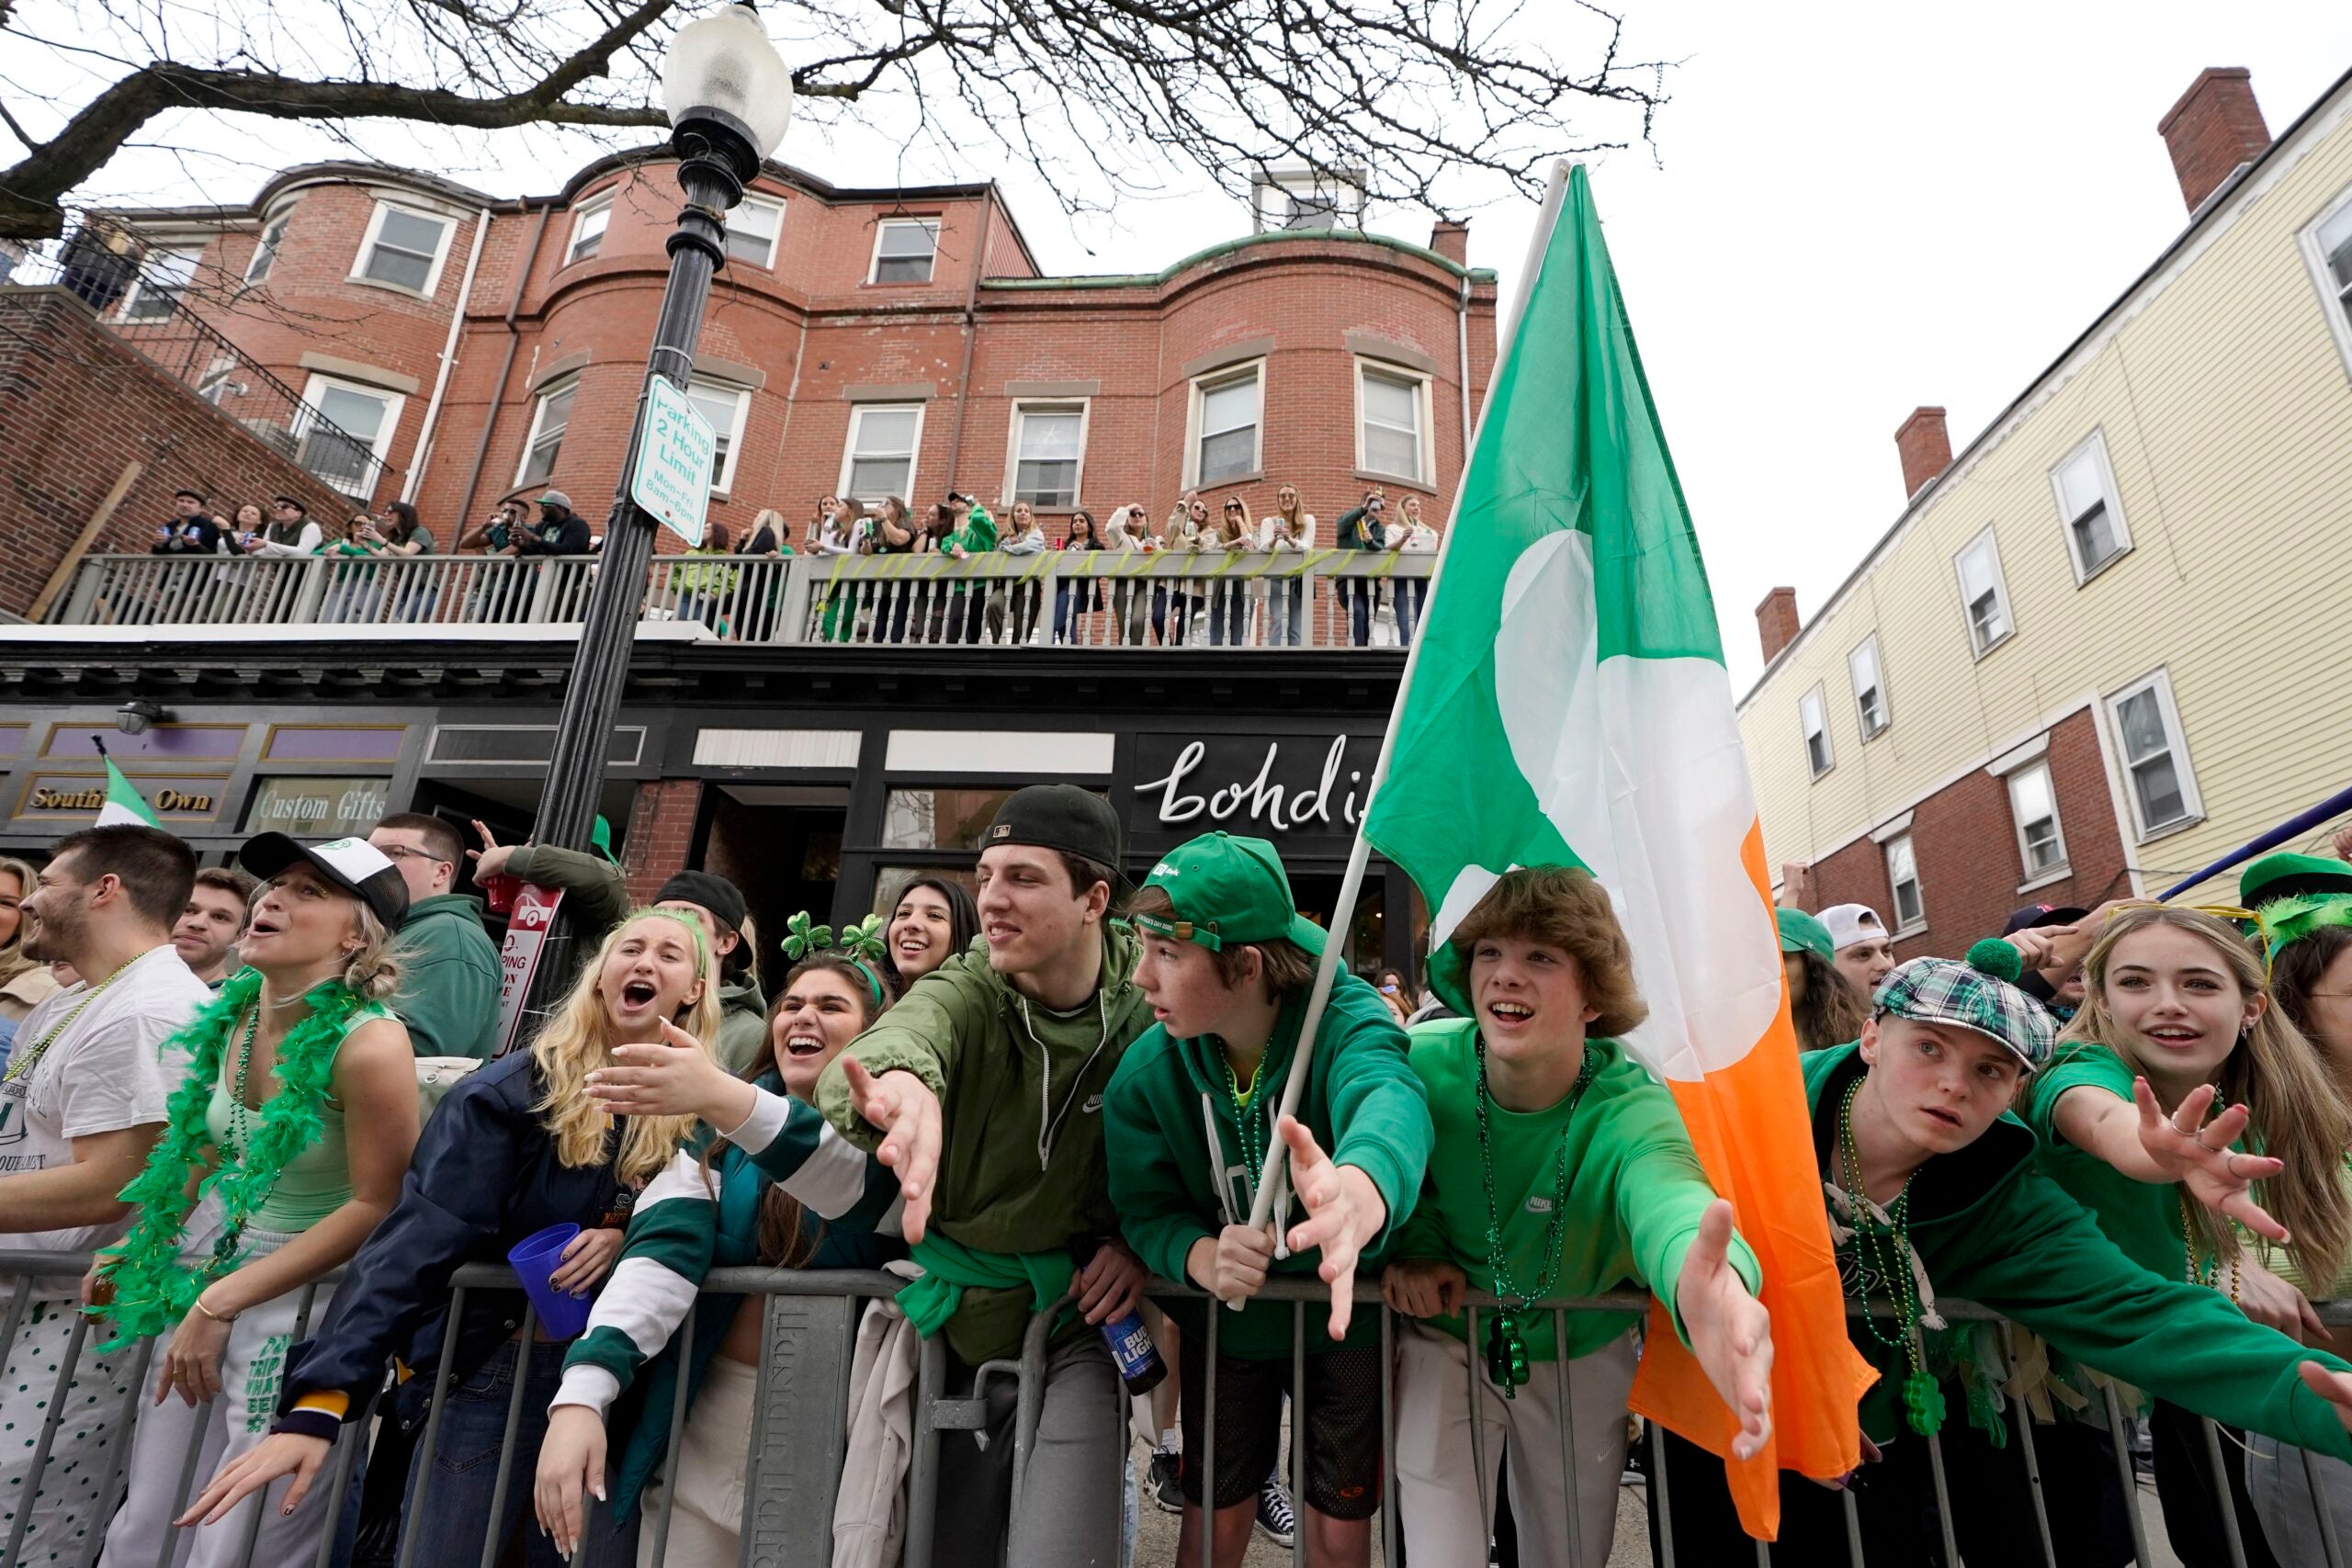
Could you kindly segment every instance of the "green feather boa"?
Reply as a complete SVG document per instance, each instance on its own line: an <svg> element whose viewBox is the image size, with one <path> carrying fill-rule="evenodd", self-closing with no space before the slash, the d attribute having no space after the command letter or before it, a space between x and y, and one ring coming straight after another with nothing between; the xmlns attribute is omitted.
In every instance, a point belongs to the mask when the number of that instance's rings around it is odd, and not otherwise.
<svg viewBox="0 0 2352 1568"><path fill-rule="evenodd" d="M2307 894L2265 903L2256 913L2256 920L2266 940L2270 958L2274 960L2283 948L2320 929L2334 926L2352 927L2352 894Z"/></svg>
<svg viewBox="0 0 2352 1568"><path fill-rule="evenodd" d="M246 1012L259 1005L260 975L248 968L226 981L217 998L175 1036L172 1043L192 1058L189 1072L169 1099L166 1128L143 1171L119 1194L140 1216L123 1241L103 1253L102 1271L115 1290L111 1307L90 1309L93 1316L112 1316L119 1333L99 1350L118 1350L177 1324L204 1288L237 1266L242 1236L253 1212L265 1201L282 1170L322 1135L321 1108L328 1093L335 1054L356 1012L372 1005L336 980L309 992L311 1011L279 1043L276 1070L280 1088L258 1111L258 1124L239 1159L222 1159L194 1193L189 1192L188 1174L217 1150L208 1126L209 1108ZM197 1198L208 1190L217 1193L227 1220L209 1258L191 1269L181 1263L181 1242Z"/></svg>

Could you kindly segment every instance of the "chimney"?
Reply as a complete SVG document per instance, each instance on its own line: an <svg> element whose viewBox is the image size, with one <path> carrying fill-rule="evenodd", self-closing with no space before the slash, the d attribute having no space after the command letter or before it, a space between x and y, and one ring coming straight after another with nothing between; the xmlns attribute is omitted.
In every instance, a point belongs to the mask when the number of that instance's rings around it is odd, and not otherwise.
<svg viewBox="0 0 2352 1568"><path fill-rule="evenodd" d="M1764 661L1769 664L1787 645L1795 639L1801 628L1794 587L1781 586L1771 589L1756 609Z"/></svg>
<svg viewBox="0 0 2352 1568"><path fill-rule="evenodd" d="M1952 458L1944 407L1917 407L1895 433L1907 501L1949 467Z"/></svg>
<svg viewBox="0 0 2352 1568"><path fill-rule="evenodd" d="M1459 265L1466 266L1467 222L1440 220L1433 227L1428 248Z"/></svg>
<svg viewBox="0 0 2352 1568"><path fill-rule="evenodd" d="M2206 68L2158 124L2173 162L2185 202L2192 217L2238 168L2259 156L2269 145L2270 138L2254 94L2246 68Z"/></svg>

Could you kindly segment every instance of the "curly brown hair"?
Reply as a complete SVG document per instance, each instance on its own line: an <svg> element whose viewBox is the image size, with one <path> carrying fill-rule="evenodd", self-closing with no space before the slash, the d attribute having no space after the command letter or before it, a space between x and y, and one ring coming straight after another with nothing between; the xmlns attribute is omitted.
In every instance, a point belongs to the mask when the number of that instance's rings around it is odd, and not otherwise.
<svg viewBox="0 0 2352 1568"><path fill-rule="evenodd" d="M1492 938L1508 938L1558 949L1574 960L1587 1003L1600 1014L1587 1028L1589 1038L1619 1038L1639 1025L1648 1014L1637 990L1628 942L1605 890L1585 871L1573 867L1547 866L1518 869L1506 874L1461 922L1450 938L1466 981L1477 942Z"/></svg>
<svg viewBox="0 0 2352 1568"><path fill-rule="evenodd" d="M1804 995L1792 1006L1792 1022L1801 1050L1823 1049L1858 1040L1871 1010L1856 987L1834 964L1810 951L1800 951L1805 976Z"/></svg>

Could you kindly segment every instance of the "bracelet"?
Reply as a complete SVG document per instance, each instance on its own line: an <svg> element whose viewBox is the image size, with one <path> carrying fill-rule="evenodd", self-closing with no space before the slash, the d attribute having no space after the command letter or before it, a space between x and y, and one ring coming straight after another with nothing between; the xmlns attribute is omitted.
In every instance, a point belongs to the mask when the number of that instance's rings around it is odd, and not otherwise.
<svg viewBox="0 0 2352 1568"><path fill-rule="evenodd" d="M233 1323L239 1314L232 1314L225 1317L215 1313L202 1303L200 1294L192 1303L196 1309L210 1321L224 1325Z"/></svg>

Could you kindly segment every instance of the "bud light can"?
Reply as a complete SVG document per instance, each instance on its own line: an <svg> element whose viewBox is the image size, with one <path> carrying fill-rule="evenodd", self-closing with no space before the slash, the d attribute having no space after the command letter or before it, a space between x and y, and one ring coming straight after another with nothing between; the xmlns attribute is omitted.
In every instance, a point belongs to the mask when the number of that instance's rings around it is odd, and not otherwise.
<svg viewBox="0 0 2352 1568"><path fill-rule="evenodd" d="M1138 1309L1131 1309L1125 1315L1101 1325L1102 1332L1129 1395L1144 1395L1166 1379L1166 1369Z"/></svg>

